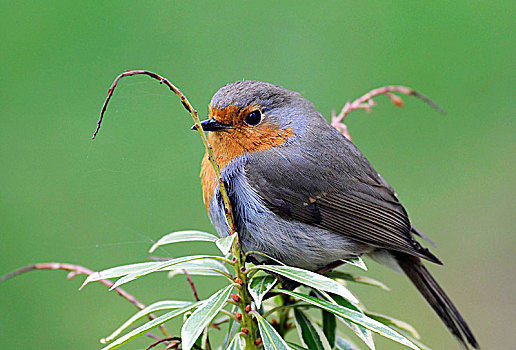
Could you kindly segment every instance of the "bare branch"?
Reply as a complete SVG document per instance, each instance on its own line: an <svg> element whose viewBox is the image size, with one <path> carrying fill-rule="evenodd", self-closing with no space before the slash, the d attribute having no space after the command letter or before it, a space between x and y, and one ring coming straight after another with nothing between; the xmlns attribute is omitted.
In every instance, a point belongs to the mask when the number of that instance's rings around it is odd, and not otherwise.
<svg viewBox="0 0 516 350"><path fill-rule="evenodd" d="M183 268L183 272L192 290L194 297L196 301L200 301L200 298L199 298L194 284L192 279L191 279L190 275L185 268L184 270Z"/></svg>
<svg viewBox="0 0 516 350"><path fill-rule="evenodd" d="M49 263L39 263L30 265L13 271L5 275L0 277L0 282L2 282L24 273L36 270L60 270L71 271L67 276L67 279L71 279L76 276L82 274L89 276L95 272L80 265L71 264L65 263L51 262ZM113 289L122 297L141 310L145 308L146 306L138 300L131 294L119 287ZM103 279L98 281L109 288L111 288L114 284L112 281ZM165 336L168 337L169 333L164 324L159 326ZM147 316L151 321L157 317L153 314Z"/></svg>
<svg viewBox="0 0 516 350"><path fill-rule="evenodd" d="M179 337L168 337L170 338L158 339L158 340L147 347L146 350L149 350L164 342L169 342L173 341L175 342L166 348L169 349L174 349L178 347L181 342L181 338Z"/></svg>
<svg viewBox="0 0 516 350"><path fill-rule="evenodd" d="M167 349L176 349L181 343L181 338L179 337L171 337L167 338L161 339L153 343L146 348L146 350L149 350L153 348L161 343L166 342L174 341L176 342L172 344L167 347ZM196 344L193 344L193 348L195 349L204 350Z"/></svg>
<svg viewBox="0 0 516 350"><path fill-rule="evenodd" d="M386 95L396 107L403 107L404 104L402 99L393 93L396 93L414 96L422 100L441 113L444 113L443 109L427 97L417 92L410 88L403 86L385 86L383 87L372 90L361 97L352 102L346 102L339 115L335 115L335 111L332 111L332 120L331 125L352 142L352 139L346 126L343 122L346 116L351 112L355 110L362 109L369 113L375 105L373 98L380 95Z"/></svg>
<svg viewBox="0 0 516 350"><path fill-rule="evenodd" d="M96 129L93 134L92 139L95 139L100 129L106 109L116 87L121 79L127 76L142 75L146 75L154 79L159 80L160 84L164 84L175 94L179 97L183 106L191 115L194 121L195 126L201 137L203 143L209 156L209 160L216 174L220 192L224 202L225 212L226 218L232 234L236 232L236 228L234 224L231 205L218 164L216 162L212 147L209 143L201 124L197 112L192 106L182 91L165 78L155 73L145 70L129 70L117 76L108 91L107 97L102 107ZM238 235L237 237L236 242L238 241Z"/></svg>

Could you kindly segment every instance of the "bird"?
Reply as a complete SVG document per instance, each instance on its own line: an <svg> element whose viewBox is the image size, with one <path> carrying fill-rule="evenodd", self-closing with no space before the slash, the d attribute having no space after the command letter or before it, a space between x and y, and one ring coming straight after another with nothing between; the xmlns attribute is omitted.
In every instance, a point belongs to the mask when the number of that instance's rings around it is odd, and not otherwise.
<svg viewBox="0 0 516 350"><path fill-rule="evenodd" d="M297 92L263 81L243 80L226 84L214 94L208 107L209 117L200 123L208 136L232 205L233 216L242 247L245 252L256 251L264 254L253 257L255 263L267 262L262 255L269 256L287 265L318 272L342 260L365 255L407 276L463 347L479 349L479 345L464 318L425 266L423 260L442 265L438 258L416 240L415 236L427 237L411 224L407 213L394 190L379 174L354 144L331 126L310 101ZM207 152L202 159L200 175L204 201L209 218L220 236L227 236L230 232L217 179Z"/></svg>

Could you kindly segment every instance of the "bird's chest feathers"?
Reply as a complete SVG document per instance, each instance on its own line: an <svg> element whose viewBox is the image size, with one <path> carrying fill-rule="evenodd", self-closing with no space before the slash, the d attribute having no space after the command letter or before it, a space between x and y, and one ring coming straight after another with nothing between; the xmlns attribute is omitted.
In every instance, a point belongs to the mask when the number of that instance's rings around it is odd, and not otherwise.
<svg viewBox="0 0 516 350"><path fill-rule="evenodd" d="M289 128L283 130L269 127L265 127L248 130L236 128L226 132L208 132L208 139L213 148L215 159L220 169L224 170L228 163L244 154L267 150L271 148L285 143L290 136L294 135L293 131ZM200 174L203 193L204 202L207 209L209 211L210 202L218 183L215 173L209 159L208 153L205 153L202 161Z"/></svg>

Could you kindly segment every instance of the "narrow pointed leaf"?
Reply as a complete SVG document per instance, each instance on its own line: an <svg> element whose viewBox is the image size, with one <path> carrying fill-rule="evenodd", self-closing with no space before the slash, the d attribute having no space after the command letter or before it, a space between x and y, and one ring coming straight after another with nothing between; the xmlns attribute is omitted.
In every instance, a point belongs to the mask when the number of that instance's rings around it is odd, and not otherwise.
<svg viewBox="0 0 516 350"><path fill-rule="evenodd" d="M363 341L371 350L375 350L375 345L372 333L370 330L363 327L340 317L339 316L339 320L341 321ZM365 313L361 309L354 305L344 298L339 295L333 294L331 295L327 293L324 297L328 299L330 302L361 313Z"/></svg>
<svg viewBox="0 0 516 350"><path fill-rule="evenodd" d="M231 249L233 243L237 235L233 234L226 237L221 238L217 239L215 243L224 256L228 255Z"/></svg>
<svg viewBox="0 0 516 350"><path fill-rule="evenodd" d="M104 270L99 272L95 272L88 276L78 290L82 290L87 284L104 279L116 278L117 277L124 276L128 274L145 268L153 265L156 262L145 262L141 263L138 263L126 265L118 266Z"/></svg>
<svg viewBox="0 0 516 350"><path fill-rule="evenodd" d="M336 316L333 314L325 310L321 310L322 312L322 319L323 331L329 344L331 348L333 348L335 344L336 332Z"/></svg>
<svg viewBox="0 0 516 350"><path fill-rule="evenodd" d="M408 335L406 335L407 339L408 339L418 346L422 350L432 350L431 348L424 344L419 340L412 337Z"/></svg>
<svg viewBox="0 0 516 350"><path fill-rule="evenodd" d="M359 312L339 305L333 304L330 302L306 295L296 292L285 290L272 290L277 292L289 295L293 297L311 304L325 310L368 329L383 336L413 349L419 350L419 348L402 335L381 323Z"/></svg>
<svg viewBox="0 0 516 350"><path fill-rule="evenodd" d="M388 326L396 328L400 330L405 331L415 338L420 340L420 336L416 329L411 325L404 321L396 319L391 317L376 313L366 312L366 315Z"/></svg>
<svg viewBox="0 0 516 350"><path fill-rule="evenodd" d="M318 292L317 296L324 300L325 299L334 304L336 304L353 310L359 312L363 313L362 309L357 306L357 305L353 304L346 299L341 296L336 294Z"/></svg>
<svg viewBox="0 0 516 350"><path fill-rule="evenodd" d="M305 346L312 350L330 350L331 348L325 336L322 332L317 324L313 323L311 319L303 312L297 308L294 308L294 314L296 323L299 336Z"/></svg>
<svg viewBox="0 0 516 350"><path fill-rule="evenodd" d="M336 341L336 350L360 350L354 343L349 340L339 336Z"/></svg>
<svg viewBox="0 0 516 350"><path fill-rule="evenodd" d="M297 344L291 342L287 342L287 343L290 348L290 349L295 350L310 350L306 348Z"/></svg>
<svg viewBox="0 0 516 350"><path fill-rule="evenodd" d="M170 233L164 236L160 239L150 248L149 252L152 253L160 246L168 244L180 242L195 241L203 241L214 242L218 239L215 235L208 233L200 231L190 230L181 231Z"/></svg>
<svg viewBox="0 0 516 350"><path fill-rule="evenodd" d="M226 349L229 350L245 350L245 340L242 335L242 333L237 333L233 338L230 344L229 345Z"/></svg>
<svg viewBox="0 0 516 350"><path fill-rule="evenodd" d="M289 266L271 265L259 265L261 266L256 266L256 268L265 270L279 274L308 286L340 295L354 303L359 303L358 299L345 287L339 283L325 276L306 270Z"/></svg>
<svg viewBox="0 0 516 350"><path fill-rule="evenodd" d="M220 271L230 274L224 263L220 261L211 259L200 259L198 260L190 261L171 266L162 270L170 271L167 277L172 277L178 274L184 274L184 269L191 275L216 276L222 276Z"/></svg>
<svg viewBox="0 0 516 350"><path fill-rule="evenodd" d="M345 262L348 264L356 266L363 270L367 271L368 269L365 263L361 257L357 257L355 258L343 259L341 260Z"/></svg>
<svg viewBox="0 0 516 350"><path fill-rule="evenodd" d="M177 268L169 269L169 273L167 275L168 278L172 278L176 276L177 275L184 275L185 270L189 275L206 276L223 276L220 272L213 269L208 268L194 267L190 267L186 268Z"/></svg>
<svg viewBox="0 0 516 350"><path fill-rule="evenodd" d="M86 278L80 289L84 288L87 284L104 279L110 279L128 275L160 264L165 263L165 261L156 262L155 260L151 262L145 262L119 266L107 269L99 272L95 272ZM217 269L228 273L226 266L221 261L210 259L198 259L200 260L187 261L171 265L162 269L163 271L168 270L172 271L175 270L181 270L186 269L188 272L191 268L194 272L191 274L195 274L195 270L199 272L198 274L220 275L219 273L213 270ZM200 270L206 271L203 274ZM167 261L174 260L172 259Z"/></svg>
<svg viewBox="0 0 516 350"><path fill-rule="evenodd" d="M367 345L369 349L374 350L376 349L372 333L371 331L367 329L352 322L347 321L343 319L341 319L344 324L361 340Z"/></svg>
<svg viewBox="0 0 516 350"><path fill-rule="evenodd" d="M195 343L199 345L203 349L207 349L208 347L208 336L209 332L208 327L207 327L203 330L201 338L200 336Z"/></svg>
<svg viewBox="0 0 516 350"><path fill-rule="evenodd" d="M135 329L124 335L102 349L103 350L108 350L117 348L126 343L143 334L169 320L173 318L181 315L186 312L191 310L199 305L199 303L195 303L187 307L172 311L156 318Z"/></svg>
<svg viewBox="0 0 516 350"><path fill-rule="evenodd" d="M138 320L154 312L163 310L185 308L194 304L194 303L186 301L178 301L167 300L154 303L141 310L136 313L117 329L107 337L101 339L101 343L108 343L114 339L126 329Z"/></svg>
<svg viewBox="0 0 516 350"><path fill-rule="evenodd" d="M290 350L284 339L281 337L270 323L260 315L258 313L254 313L257 319L261 337L263 342L264 350Z"/></svg>
<svg viewBox="0 0 516 350"><path fill-rule="evenodd" d="M204 301L202 305L196 309L183 325L181 332L182 344L182 348L185 350L190 350L199 336L203 331L217 315L225 305L233 287L232 285L228 285L228 286L218 291L205 301Z"/></svg>
<svg viewBox="0 0 516 350"><path fill-rule="evenodd" d="M263 275L261 276L256 276L252 278L249 284L249 291L252 297L256 304L257 308L260 308L263 298L267 293L276 284L277 280L276 278L270 275Z"/></svg>
<svg viewBox="0 0 516 350"><path fill-rule="evenodd" d="M330 278L341 279L358 283L377 287L386 291L390 291L390 288L383 283L377 280L364 276L355 275L348 273L340 271L333 271L326 274L325 275Z"/></svg>
<svg viewBox="0 0 516 350"><path fill-rule="evenodd" d="M124 284L141 277L157 271L162 271L166 270L170 267L178 264L196 260L205 259L220 259L220 257L207 255L198 255L196 256L190 256L173 259L165 261L152 262L153 265L149 265L149 266L136 271L125 276L116 281L110 290L112 290Z"/></svg>

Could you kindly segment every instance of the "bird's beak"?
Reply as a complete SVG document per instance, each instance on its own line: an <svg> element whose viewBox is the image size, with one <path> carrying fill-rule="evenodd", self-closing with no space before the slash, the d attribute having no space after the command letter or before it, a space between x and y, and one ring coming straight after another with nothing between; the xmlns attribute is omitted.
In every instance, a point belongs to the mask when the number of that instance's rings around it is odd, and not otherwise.
<svg viewBox="0 0 516 350"><path fill-rule="evenodd" d="M202 121L201 124L202 128L206 131L217 131L224 130L230 127L230 125L220 123L215 119L213 118ZM193 125L190 130L197 130L197 125Z"/></svg>

